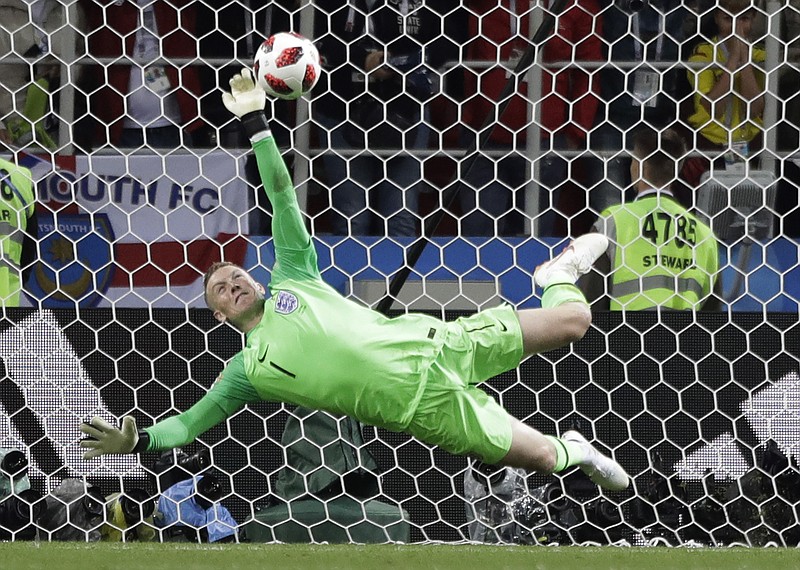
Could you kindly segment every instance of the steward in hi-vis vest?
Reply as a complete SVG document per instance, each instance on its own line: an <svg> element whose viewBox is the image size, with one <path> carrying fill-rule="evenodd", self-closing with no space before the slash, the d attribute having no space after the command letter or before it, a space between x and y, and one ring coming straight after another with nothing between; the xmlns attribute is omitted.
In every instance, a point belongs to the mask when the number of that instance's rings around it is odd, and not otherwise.
<svg viewBox="0 0 800 570"><path fill-rule="evenodd" d="M611 310L644 310L659 307L678 310L700 309L713 292L715 279L719 269L718 243L711 229L677 202L668 190L641 192L634 202L613 206L603 212L597 226L610 240L608 255L611 269L608 292Z"/></svg>
<svg viewBox="0 0 800 570"><path fill-rule="evenodd" d="M637 192L637 198L632 202L612 206L602 211L593 231L604 233L611 243L606 253L595 265L597 272L582 281L581 286L595 309L626 310L646 310L658 308L676 310L720 309L718 241L709 226L690 212L675 199L669 185L674 180L685 152L683 142L674 131L667 130L662 133L646 128L635 133L631 173Z"/></svg>
<svg viewBox="0 0 800 570"><path fill-rule="evenodd" d="M35 218L35 197L30 170L0 157L0 254L0 307L17 307L20 303L20 293L23 281L23 271L31 266L35 253L35 243L32 239L38 234ZM30 248L26 242L32 243L34 247Z"/></svg>

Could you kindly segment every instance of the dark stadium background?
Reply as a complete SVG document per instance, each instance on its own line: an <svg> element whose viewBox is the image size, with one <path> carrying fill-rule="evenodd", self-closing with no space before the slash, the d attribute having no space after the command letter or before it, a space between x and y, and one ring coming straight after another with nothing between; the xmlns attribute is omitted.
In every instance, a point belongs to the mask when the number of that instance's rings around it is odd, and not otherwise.
<svg viewBox="0 0 800 570"><path fill-rule="evenodd" d="M741 412L740 405L760 388L798 369L800 354L800 328L797 314L706 314L644 312L640 313L596 313L591 331L571 349L562 349L528 359L519 369L494 378L485 386L510 412L546 433L558 433L576 427L614 453L634 478L648 471L656 453L670 475L675 462L724 433L734 434L744 457L755 464L761 444ZM140 428L188 408L206 392L228 359L241 348L242 337L228 326L219 325L207 310L86 309L53 311L109 412L120 417L134 409ZM468 461L425 446L404 436L365 426L364 435L381 471L382 499L399 504L410 514L413 540L459 541L466 537L463 477ZM228 495L223 501L240 524L247 521L256 507L266 503L285 455L278 443L288 413L281 405L267 402L249 407L225 424L216 427L184 450L190 453L204 446L211 446L214 466L222 473ZM38 463L52 462L45 446L31 447L32 459ZM23 309L8 312L3 329L31 313ZM106 494L116 490L119 480L94 480ZM150 467L158 454L142 455L144 467ZM449 321L464 313L450 312L446 316ZM529 485L546 481L539 475ZM34 487L45 482L34 479Z"/></svg>

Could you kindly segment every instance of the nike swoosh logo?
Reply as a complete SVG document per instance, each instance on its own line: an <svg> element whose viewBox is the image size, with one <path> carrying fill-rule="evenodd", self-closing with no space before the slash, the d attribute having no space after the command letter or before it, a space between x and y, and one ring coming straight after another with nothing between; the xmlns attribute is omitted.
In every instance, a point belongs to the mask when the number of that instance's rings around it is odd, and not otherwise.
<svg viewBox="0 0 800 570"><path fill-rule="evenodd" d="M263 363L265 361L269 347L269 345L268 345L264 348L263 352L258 358L259 363Z"/></svg>
<svg viewBox="0 0 800 570"><path fill-rule="evenodd" d="M573 243L571 243L567 246L554 258L550 261L554 261L565 255L566 253L571 251L573 252L575 251Z"/></svg>
<svg viewBox="0 0 800 570"><path fill-rule="evenodd" d="M504 325L506 324L502 322L500 323L502 330L502 332L506 332L508 330L506 325Z"/></svg>

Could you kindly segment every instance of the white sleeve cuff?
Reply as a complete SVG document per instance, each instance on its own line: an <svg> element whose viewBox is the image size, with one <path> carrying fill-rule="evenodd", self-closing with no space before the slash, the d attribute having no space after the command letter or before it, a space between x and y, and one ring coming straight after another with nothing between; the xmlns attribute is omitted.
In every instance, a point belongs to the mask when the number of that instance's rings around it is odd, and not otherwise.
<svg viewBox="0 0 800 570"><path fill-rule="evenodd" d="M267 129L259 132L254 135L250 138L251 143L255 143L261 140L268 138L272 136L271 130Z"/></svg>

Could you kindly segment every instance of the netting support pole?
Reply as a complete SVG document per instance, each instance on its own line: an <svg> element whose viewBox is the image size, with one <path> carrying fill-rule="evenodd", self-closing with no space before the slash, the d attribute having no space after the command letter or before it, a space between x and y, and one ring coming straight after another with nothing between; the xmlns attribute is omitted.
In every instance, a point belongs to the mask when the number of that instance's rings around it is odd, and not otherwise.
<svg viewBox="0 0 800 570"><path fill-rule="evenodd" d="M532 104L528 106L528 121L526 129L526 144L527 156L531 159L528 163L528 176L524 191L525 217L525 230L528 235L540 235L540 222L538 218L540 211L540 188L539 184L541 164L541 133L542 69L540 65L532 65L527 72L527 90L528 97ZM537 27L541 25L545 10L537 5L531 16L529 33L533 36ZM547 191L552 197L552 188Z"/></svg>
<svg viewBox="0 0 800 570"><path fill-rule="evenodd" d="M293 182L296 189L297 198L301 211L307 212L308 191L310 175L310 152L311 142L310 103L305 97L301 97L296 100L295 117L297 127L292 130L292 144L294 160L293 165ZM308 38L314 38L314 23L315 13L311 0L303 0L299 8L299 26L298 33Z"/></svg>
<svg viewBox="0 0 800 570"><path fill-rule="evenodd" d="M775 165L777 154L777 128L780 118L778 105L780 64L783 51L779 36L782 30L781 22L783 17L782 4L779 0L768 0L766 7L768 22L765 43L766 58L765 67L766 82L765 105L763 116L763 124L772 126L764 132L764 152L761 161L761 169L776 173Z"/></svg>
<svg viewBox="0 0 800 570"><path fill-rule="evenodd" d="M60 55L60 83L59 88L60 104L58 110L59 123L58 134L58 154L65 155L74 155L73 132L73 127L75 119L75 83L82 68L77 62L76 41L79 27L78 10L77 2L64 3L65 29L59 36L60 42L56 49ZM51 103L48 112L56 111ZM84 38L84 42L88 43L88 39ZM53 53L53 45L49 50Z"/></svg>
<svg viewBox="0 0 800 570"><path fill-rule="evenodd" d="M441 207L425 220L422 230L422 235L407 249L405 265L392 276L387 295L376 304L376 310L385 314L390 310L397 296L430 240L435 233L444 216L455 202L462 187L478 156L478 151L485 147L499 118L503 115L526 72L535 62L538 48L548 39L555 27L555 17L564 10L567 0L554 0L531 38L531 44L526 50L510 76L498 98L499 102L495 110L490 110L480 129L477 142L473 136L472 141L465 152L463 173L460 177L456 172L456 183L451 185L443 192Z"/></svg>

